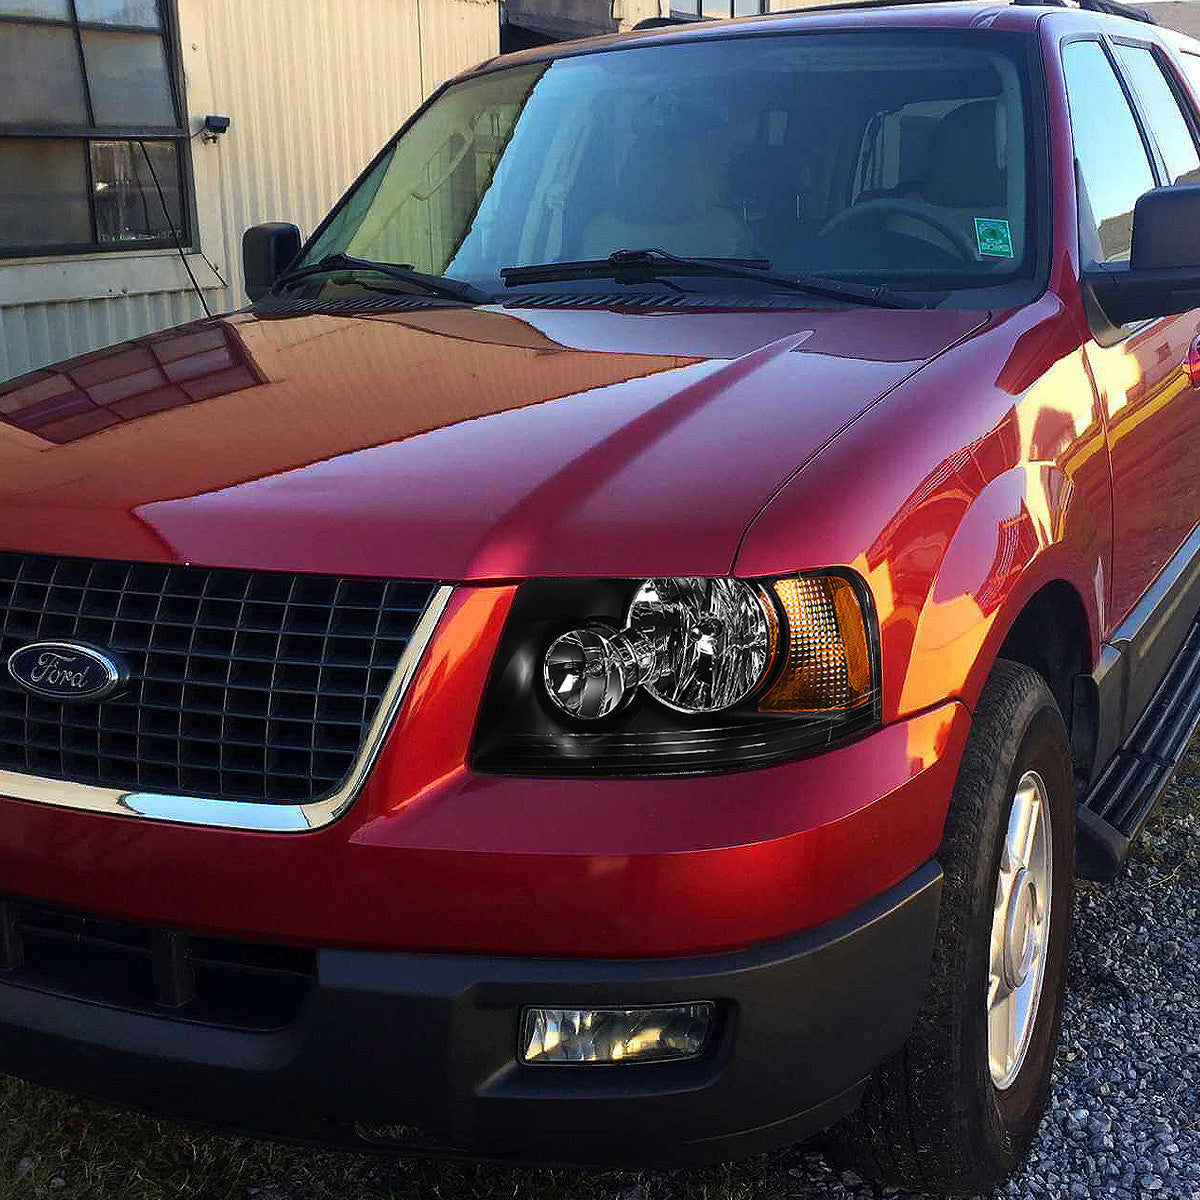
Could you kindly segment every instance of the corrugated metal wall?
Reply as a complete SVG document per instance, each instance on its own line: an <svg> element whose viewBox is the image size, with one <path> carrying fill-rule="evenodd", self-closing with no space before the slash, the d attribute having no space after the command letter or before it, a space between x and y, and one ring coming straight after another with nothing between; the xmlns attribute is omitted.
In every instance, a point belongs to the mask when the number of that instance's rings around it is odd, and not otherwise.
<svg viewBox="0 0 1200 1200"><path fill-rule="evenodd" d="M613 0L613 14L617 22L619 31L626 32L645 19L667 16L670 10L670 0ZM767 0L766 12L788 11L799 7L817 6L830 3L830 0ZM1176 0L1181 3L1190 3L1192 0ZM726 0L725 7L729 8Z"/></svg>
<svg viewBox="0 0 1200 1200"><path fill-rule="evenodd" d="M469 0L227 0L210 0L207 9L208 64L215 111L232 115L240 136L224 138L214 149L220 156L220 194L225 226L235 235L260 220L292 220L307 234L404 119L444 79L498 51L497 5ZM227 256L234 287L240 290L240 256L231 248Z"/></svg>
<svg viewBox="0 0 1200 1200"><path fill-rule="evenodd" d="M498 52L498 0L178 0L187 105L193 128L210 112L231 116L231 130L215 145L193 138L192 150L201 244L218 275L197 257L193 262L214 312L241 305L240 239L245 227L266 220L292 220L307 234L393 132L442 80ZM57 360L201 315L201 305L192 291L149 281L155 255L121 257L119 294L105 298L95 281L119 266L111 257L68 263L65 272L48 263L57 284L29 292L30 264L19 271L0 263L0 381ZM99 291L102 298L79 300L74 297ZM144 263L148 282L137 285Z"/></svg>
<svg viewBox="0 0 1200 1200"><path fill-rule="evenodd" d="M168 292L111 299L17 305L0 304L0 381L62 358L121 341L149 330L164 328L184 322L202 314L200 303L193 292L175 293Z"/></svg>

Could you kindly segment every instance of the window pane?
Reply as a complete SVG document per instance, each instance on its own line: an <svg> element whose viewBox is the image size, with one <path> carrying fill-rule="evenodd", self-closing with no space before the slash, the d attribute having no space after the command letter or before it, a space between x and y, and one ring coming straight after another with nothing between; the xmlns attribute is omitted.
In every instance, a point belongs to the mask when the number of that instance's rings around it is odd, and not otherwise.
<svg viewBox="0 0 1200 1200"><path fill-rule="evenodd" d="M88 207L84 147L83 142L24 139L2 139L0 143L0 248L31 248L86 243L92 240Z"/></svg>
<svg viewBox="0 0 1200 1200"><path fill-rule="evenodd" d="M733 14L736 16L757 15L764 11L760 0L733 0Z"/></svg>
<svg viewBox="0 0 1200 1200"><path fill-rule="evenodd" d="M1149 49L1118 44L1117 51L1144 108L1153 134L1166 164L1170 183L1192 183L1200 179L1200 156L1178 102L1160 66Z"/></svg>
<svg viewBox="0 0 1200 1200"><path fill-rule="evenodd" d="M82 38L95 118L98 125L175 125L176 121L163 42L160 35L84 30Z"/></svg>
<svg viewBox="0 0 1200 1200"><path fill-rule="evenodd" d="M20 15L65 20L70 18L69 0L0 0L0 15Z"/></svg>
<svg viewBox="0 0 1200 1200"><path fill-rule="evenodd" d="M898 40L888 30L773 35L768 48L760 38L663 42L633 52L514 65L452 86L418 117L348 197L307 253L306 264L335 252L414 265L495 288L503 267L601 257L623 247L660 246L679 255L760 255L781 271L860 272L872 282L890 278L953 289L1032 277L1035 263L1026 226L1029 115L1024 34L931 30ZM848 206L860 146L876 143L876 125L886 126L879 154L910 195L938 215L937 229L906 222L893 229L894 206ZM901 113L918 121L920 136L908 136ZM739 287L726 281L691 282L699 288Z"/></svg>
<svg viewBox="0 0 1200 1200"><path fill-rule="evenodd" d="M158 0L76 0L76 9L82 22L90 22L100 25L137 25L143 29L158 29Z"/></svg>
<svg viewBox="0 0 1200 1200"><path fill-rule="evenodd" d="M1200 96L1200 56L1185 52L1180 54L1179 59L1194 95Z"/></svg>
<svg viewBox="0 0 1200 1200"><path fill-rule="evenodd" d="M71 28L0 22L0 122L42 124L87 124L87 112L74 33Z"/></svg>
<svg viewBox="0 0 1200 1200"><path fill-rule="evenodd" d="M699 16L699 0L671 0L670 10L673 15L677 14L685 16Z"/></svg>
<svg viewBox="0 0 1200 1200"><path fill-rule="evenodd" d="M155 182L155 175L166 199L171 221L182 238L187 238L183 229L178 149L172 143L144 142L154 173L148 167L140 145L135 142L97 141L90 144L98 237L100 243L142 240L170 240L172 235Z"/></svg>
<svg viewBox="0 0 1200 1200"><path fill-rule="evenodd" d="M85 22L154 28L159 28L159 16L157 0L75 0L79 21ZM0 0L0 6L6 1Z"/></svg>
<svg viewBox="0 0 1200 1200"><path fill-rule="evenodd" d="M728 18L731 14L731 4L730 0L702 0L702 14L707 17L723 17Z"/></svg>
<svg viewBox="0 0 1200 1200"><path fill-rule="evenodd" d="M1138 197L1155 186L1152 171L1131 110L1104 51L1098 43L1089 41L1067 44L1063 58L1076 156L1092 214L1091 223L1081 210L1080 218L1085 254L1098 255L1101 261L1127 260L1129 256L1133 207Z"/></svg>

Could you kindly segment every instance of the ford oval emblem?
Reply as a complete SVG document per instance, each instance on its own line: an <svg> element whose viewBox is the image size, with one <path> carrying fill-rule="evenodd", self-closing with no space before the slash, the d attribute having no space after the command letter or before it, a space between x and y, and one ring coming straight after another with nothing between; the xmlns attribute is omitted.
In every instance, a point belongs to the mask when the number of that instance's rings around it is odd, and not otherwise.
<svg viewBox="0 0 1200 1200"><path fill-rule="evenodd" d="M112 694L127 680L127 674L119 662L103 651L77 643L46 641L34 643L18 648L8 659L7 668L12 679L24 690L41 698L61 702L97 702Z"/></svg>

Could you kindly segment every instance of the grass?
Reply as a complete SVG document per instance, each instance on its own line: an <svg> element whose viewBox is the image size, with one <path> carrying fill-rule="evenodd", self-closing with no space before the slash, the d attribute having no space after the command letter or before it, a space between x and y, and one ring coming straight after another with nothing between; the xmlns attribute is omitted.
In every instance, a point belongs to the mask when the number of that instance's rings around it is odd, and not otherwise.
<svg viewBox="0 0 1200 1200"><path fill-rule="evenodd" d="M798 1193L790 1167L800 1160L794 1152L762 1157L738 1164L694 1172L648 1173L540 1171L441 1163L397 1162L370 1156L283 1146L260 1141L211 1135L63 1095L19 1081L0 1077L0 1200L29 1200L33 1197L86 1197L90 1200L418 1200L765 1200ZM794 1174L811 1176L812 1168Z"/></svg>
<svg viewBox="0 0 1200 1200"><path fill-rule="evenodd" d="M1178 767L1172 781L1173 793L1172 806L1175 810L1184 812L1195 818L1200 819L1200 738L1192 746Z"/></svg>
<svg viewBox="0 0 1200 1200"><path fill-rule="evenodd" d="M1144 830L1131 849L1130 858L1131 870L1147 869L1146 882L1152 885L1180 880L1193 885L1200 881L1200 859L1195 852L1195 834L1200 831L1200 737L1198 737L1180 763Z"/></svg>

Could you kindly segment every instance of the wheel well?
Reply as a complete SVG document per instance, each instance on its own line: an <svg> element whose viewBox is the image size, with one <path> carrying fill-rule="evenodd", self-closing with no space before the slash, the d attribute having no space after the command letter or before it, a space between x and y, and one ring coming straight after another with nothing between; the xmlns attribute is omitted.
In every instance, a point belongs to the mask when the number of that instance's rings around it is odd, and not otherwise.
<svg viewBox="0 0 1200 1200"><path fill-rule="evenodd" d="M1095 717L1077 694L1076 679L1088 669L1089 630L1082 602L1072 585L1060 580L1046 585L1029 600L1010 629L998 656L1028 666L1044 678L1057 703L1068 730L1077 777L1084 778L1090 770L1095 741Z"/></svg>

